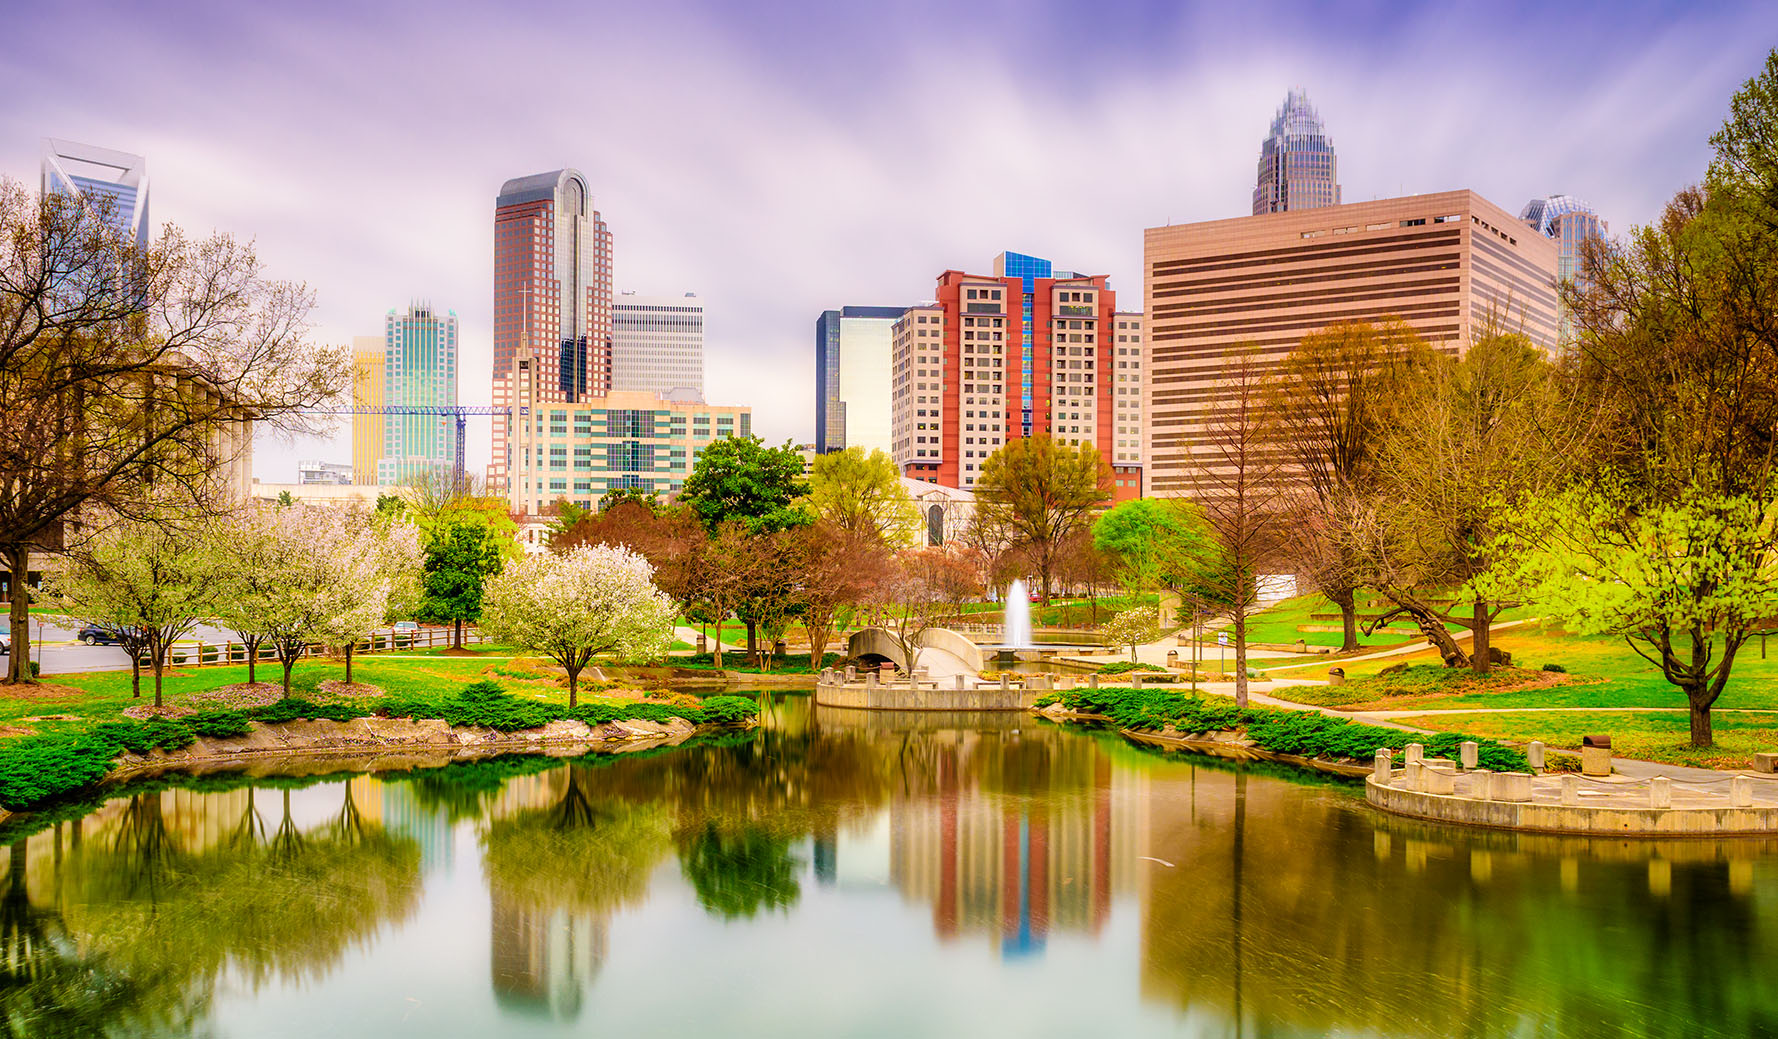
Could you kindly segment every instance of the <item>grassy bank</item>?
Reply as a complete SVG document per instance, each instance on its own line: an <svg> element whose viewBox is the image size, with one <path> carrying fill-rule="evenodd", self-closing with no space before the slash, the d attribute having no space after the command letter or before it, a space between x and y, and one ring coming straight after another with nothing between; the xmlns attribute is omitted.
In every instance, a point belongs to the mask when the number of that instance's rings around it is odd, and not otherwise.
<svg viewBox="0 0 1778 1039"><path fill-rule="evenodd" d="M757 710L750 698L721 696L701 700L681 694L667 702L640 701L634 693L592 686L572 710L555 675L526 669L524 662L391 654L354 662L354 681L379 687L381 695L350 696L324 692L320 687L343 677L343 665L321 662L300 664L293 678L293 697L265 705L238 709L217 706L205 694L246 680L245 666L171 672L164 688L165 703L180 715L138 721L123 714L124 709L153 702L131 697L128 672L54 676L55 684L0 688L0 721L6 732L0 743L0 807L17 811L68 797L100 780L120 753L183 748L197 739L243 736L252 722L274 723L302 718L341 721L372 715L443 720L453 725L483 726L502 731L535 728L557 720L577 720L592 725L627 719L661 721L677 716L695 724L728 724L752 718ZM261 668L262 680L276 672Z"/></svg>
<svg viewBox="0 0 1778 1039"><path fill-rule="evenodd" d="M1481 746L1481 766L1501 771L1522 771L1529 767L1522 752L1489 740L1457 732L1441 733L1430 737L1394 728L1365 724L1316 712L1253 706L1239 709L1232 698L1217 695L1195 696L1170 689L1100 689L1050 692L1036 702L1040 708L1056 702L1073 711L1105 716L1122 728L1161 733L1170 730L1183 734L1239 730L1260 749L1274 753L1368 764L1379 747L1399 751L1410 743L1422 743L1429 756L1457 757L1458 744L1474 738Z"/></svg>

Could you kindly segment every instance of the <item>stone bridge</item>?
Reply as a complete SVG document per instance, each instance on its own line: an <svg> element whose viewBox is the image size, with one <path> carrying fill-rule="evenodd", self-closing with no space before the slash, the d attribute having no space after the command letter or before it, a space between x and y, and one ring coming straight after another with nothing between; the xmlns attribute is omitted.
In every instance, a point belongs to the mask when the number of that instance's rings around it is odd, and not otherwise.
<svg viewBox="0 0 1778 1039"><path fill-rule="evenodd" d="M984 664L981 648L965 637L949 629L933 628L922 632L915 638L918 646L917 666L928 670L934 678L945 679L957 674L977 675L983 668ZM847 643L847 655L853 658L874 657L890 661L903 671L908 670L908 664L898 640L886 630L879 627L866 627L850 636Z"/></svg>

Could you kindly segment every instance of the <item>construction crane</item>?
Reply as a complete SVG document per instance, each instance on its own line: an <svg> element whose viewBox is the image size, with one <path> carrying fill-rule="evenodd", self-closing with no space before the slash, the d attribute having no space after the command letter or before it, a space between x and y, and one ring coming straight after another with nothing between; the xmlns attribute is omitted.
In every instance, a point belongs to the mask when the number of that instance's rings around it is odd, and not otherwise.
<svg viewBox="0 0 1778 1039"><path fill-rule="evenodd" d="M448 417L454 419L455 426L454 449L454 477L460 481L466 476L466 419L471 416L511 416L512 408L505 406L422 406L381 405L377 406L358 406L327 410L331 414L365 415L425 416Z"/></svg>

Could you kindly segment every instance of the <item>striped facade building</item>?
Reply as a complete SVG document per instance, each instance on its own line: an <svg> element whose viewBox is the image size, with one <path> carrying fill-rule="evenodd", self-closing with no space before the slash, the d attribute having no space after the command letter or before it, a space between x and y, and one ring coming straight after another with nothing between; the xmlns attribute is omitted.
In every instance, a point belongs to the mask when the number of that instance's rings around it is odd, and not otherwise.
<svg viewBox="0 0 1778 1039"><path fill-rule="evenodd" d="M1147 469L1150 494L1188 494L1207 450L1207 424L1229 392L1223 369L1233 352L1254 350L1263 372L1292 351L1304 336L1336 323L1401 318L1432 344L1456 355L1479 333L1491 328L1523 333L1541 348L1554 352L1559 340L1556 282L1558 245L1505 210L1466 190L1147 229L1144 256L1148 367L1142 410L1148 430Z"/></svg>

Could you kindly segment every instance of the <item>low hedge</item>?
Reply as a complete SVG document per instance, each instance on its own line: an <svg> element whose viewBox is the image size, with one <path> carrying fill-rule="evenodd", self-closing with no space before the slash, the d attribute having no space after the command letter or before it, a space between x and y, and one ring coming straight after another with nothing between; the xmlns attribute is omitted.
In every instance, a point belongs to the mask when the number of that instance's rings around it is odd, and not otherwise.
<svg viewBox="0 0 1778 1039"><path fill-rule="evenodd" d="M1135 671L1152 672L1163 672L1168 670L1163 666L1143 662L1117 661L1103 665L1097 669L1097 673L1103 675L1112 675L1123 674Z"/></svg>
<svg viewBox="0 0 1778 1039"><path fill-rule="evenodd" d="M712 696L691 707L649 703L562 705L520 700L486 680L469 685L454 696L436 701L386 700L373 708L344 703L318 704L292 698L249 710L213 710L178 718L156 718L143 722L100 723L81 733L56 733L18 738L0 745L0 806L15 812L61 799L99 781L122 751L145 754L155 749L176 750L190 746L197 738L235 738L248 734L251 722L278 723L307 718L344 722L373 714L392 717L441 718L454 726L480 726L504 732L540 727L554 720L577 720L593 726L632 718L665 723L678 716L693 724L736 725L756 717L758 705L750 697Z"/></svg>
<svg viewBox="0 0 1778 1039"><path fill-rule="evenodd" d="M1497 771L1529 771L1528 761L1522 752L1494 741L1456 733L1425 734L1366 724L1315 712L1256 706L1241 709L1230 697L1191 695L1166 688L1051 691L1036 702L1039 707L1058 702L1071 710L1109 717L1123 728L1157 731L1169 726L1182 732L1241 729L1260 748L1275 753L1368 762L1380 747L1399 752L1409 743L1421 743L1428 756L1457 758L1460 744L1472 740L1479 744L1479 766Z"/></svg>

